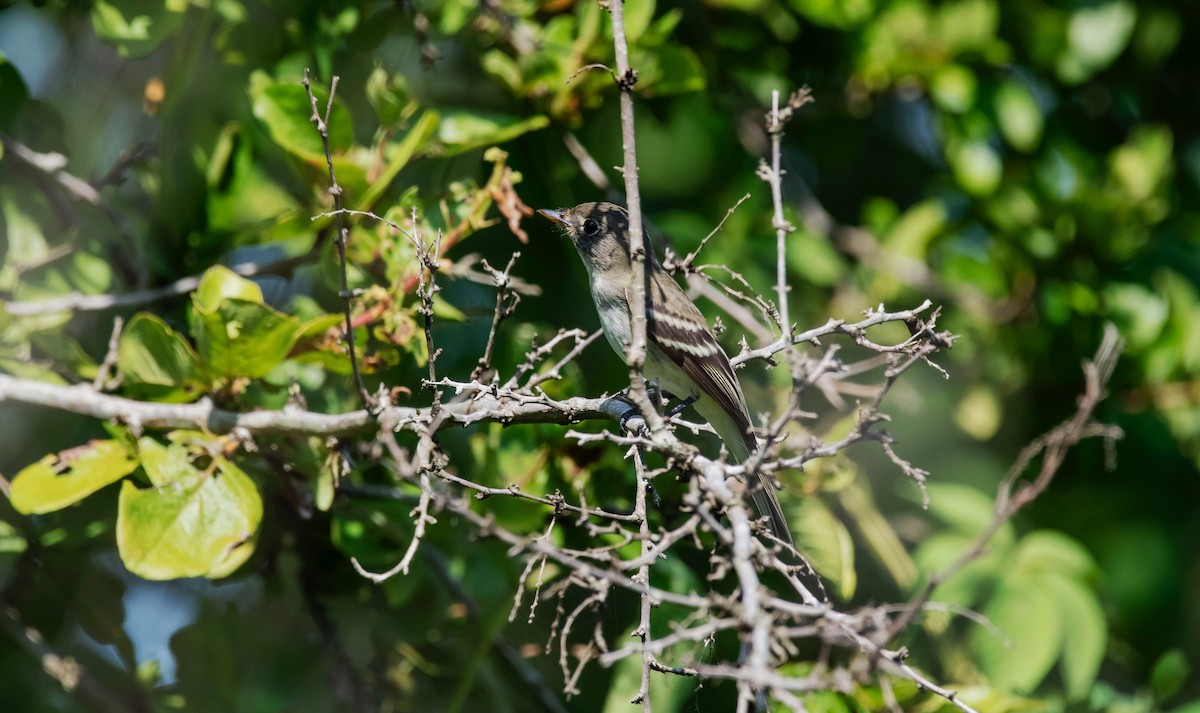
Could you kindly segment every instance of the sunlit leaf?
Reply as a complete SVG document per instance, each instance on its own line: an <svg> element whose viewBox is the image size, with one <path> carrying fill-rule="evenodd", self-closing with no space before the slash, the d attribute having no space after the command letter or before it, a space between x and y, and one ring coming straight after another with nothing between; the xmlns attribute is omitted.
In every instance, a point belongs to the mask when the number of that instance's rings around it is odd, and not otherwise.
<svg viewBox="0 0 1200 713"><path fill-rule="evenodd" d="M1096 565L1089 553L1079 542L1061 533L1045 530L1041 530L1029 534L1022 538L1016 552L1016 556L1013 566L1014 570L1025 572L1048 572L1067 577L1078 578L1089 576L1094 572Z"/></svg>
<svg viewBox="0 0 1200 713"><path fill-rule="evenodd" d="M982 530L992 519L994 507L992 497L971 486L948 483L929 483L927 487L930 505L929 510L932 515L964 534L973 535Z"/></svg>
<svg viewBox="0 0 1200 713"><path fill-rule="evenodd" d="M249 89L253 113L266 127L272 139L283 149L303 160L321 165L325 164L325 155L321 137L310 120L312 109L307 93L298 78L294 83L276 83L263 73L257 73L252 76ZM349 109L336 97L327 123L331 150L337 153L346 152L353 144L353 126ZM314 82L312 88L323 118L329 94L325 88Z"/></svg>
<svg viewBox="0 0 1200 713"><path fill-rule="evenodd" d="M298 321L261 304L237 299L227 299L210 313L195 307L191 313L192 330L197 342L197 350L205 367L213 374L225 377L263 377L286 359L296 340L300 327Z"/></svg>
<svg viewBox="0 0 1200 713"><path fill-rule="evenodd" d="M1063 623L1063 636L1061 669L1068 699L1079 700L1087 695L1095 681L1106 650L1107 630L1104 614L1095 594L1076 580L1056 574L1047 574L1041 578L1042 585L1055 600Z"/></svg>
<svg viewBox="0 0 1200 713"><path fill-rule="evenodd" d="M406 120L416 111L418 104L412 97L404 77L399 74L390 74L381 66L376 66L368 77L366 85L366 95L381 126L390 127L397 125Z"/></svg>
<svg viewBox="0 0 1200 713"><path fill-rule="evenodd" d="M207 172L208 184L208 218L210 227L215 231L236 231L242 229L253 229L296 210L298 205L295 199L269 175L255 159L250 139L239 125L231 123L222 130L213 149Z"/></svg>
<svg viewBox="0 0 1200 713"><path fill-rule="evenodd" d="M159 400L189 400L199 393L203 384L197 355L185 338L156 316L148 313L137 313L122 332L118 346L116 366L127 386L148 394Z"/></svg>
<svg viewBox="0 0 1200 713"><path fill-rule="evenodd" d="M437 139L446 145L446 155L452 155L479 147L507 142L523 134L549 126L549 118L540 114L526 118L477 112L456 111L444 113L437 131Z"/></svg>
<svg viewBox="0 0 1200 713"><path fill-rule="evenodd" d="M830 582L843 597L852 597L857 585L857 573L855 569L853 540L845 526L820 499L808 497L797 500L787 506L797 548L811 562L818 572Z"/></svg>
<svg viewBox="0 0 1200 713"><path fill-rule="evenodd" d="M644 85L647 95L664 95L700 91L706 87L706 76L704 67L695 53L688 48L673 44L656 48L653 53L655 70L654 76L648 77Z"/></svg>
<svg viewBox="0 0 1200 713"><path fill-rule="evenodd" d="M193 297L189 321L203 367L217 377L263 377L286 359L301 330L301 324L294 318L280 313L262 303L262 294L258 286L224 268L216 267L207 271Z"/></svg>
<svg viewBox="0 0 1200 713"><path fill-rule="evenodd" d="M1058 63L1058 74L1064 81L1076 83L1086 80L1096 72L1108 66L1125 48L1133 31L1137 15L1136 6L1124 0L1112 0L1107 2L1082 6L1071 14L1068 29L1068 45Z"/></svg>
<svg viewBox="0 0 1200 713"><path fill-rule="evenodd" d="M948 64L938 69L931 79L930 84L931 95L938 105L950 112L961 113L974 106L977 82L974 73L966 67L956 64Z"/></svg>
<svg viewBox="0 0 1200 713"><path fill-rule="evenodd" d="M791 6L805 18L817 24L838 28L848 28L860 24L874 13L876 8L876 0L790 0Z"/></svg>
<svg viewBox="0 0 1200 713"><path fill-rule="evenodd" d="M975 196L985 196L993 194L999 186L1002 175L1002 163L1000 157L992 147L983 142L971 141L951 150L949 157L952 171L959 185L968 193Z"/></svg>
<svg viewBox="0 0 1200 713"><path fill-rule="evenodd" d="M1032 93L1021 83L1012 80L1003 82L997 90L994 99L999 127L1001 132L1010 145L1021 151L1032 151L1041 140L1044 121L1042 111Z"/></svg>
<svg viewBox="0 0 1200 713"><path fill-rule="evenodd" d="M147 579L159 580L201 576L225 576L242 563L252 553L254 537L262 516L262 502L255 485L241 469L225 458L219 458L205 471L175 461L176 471L174 479L158 487L141 490L129 481L124 484L120 493L117 524L117 545L122 561L131 572Z"/></svg>
<svg viewBox="0 0 1200 713"><path fill-rule="evenodd" d="M92 6L92 24L97 36L102 40L116 47L119 54L124 57L141 58L153 52L182 26L188 3L184 0L97 0Z"/></svg>
<svg viewBox="0 0 1200 713"><path fill-rule="evenodd" d="M964 395L955 414L955 421L962 430L978 440L989 440L997 431L1001 423L1003 408L1001 401L993 390L982 385L970 388Z"/></svg>
<svg viewBox="0 0 1200 713"><path fill-rule="evenodd" d="M238 275L224 266L217 265L211 268L204 273L198 286L192 297L193 304L205 311L215 310L225 300L231 298L262 304L263 300L262 291L254 282Z"/></svg>
<svg viewBox="0 0 1200 713"><path fill-rule="evenodd" d="M119 441L98 441L57 454L48 455L19 472L13 479L11 487L11 501L14 509L24 514L45 513L55 511L75 503L132 472L139 465L137 460Z"/></svg>
<svg viewBox="0 0 1200 713"><path fill-rule="evenodd" d="M1008 576L1001 580L995 592L982 612L1000 634L983 627L972 628L971 648L988 680L1000 689L1023 693L1032 691L1045 677L1059 656L1062 647L1064 622L1057 602L1035 578Z"/></svg>
<svg viewBox="0 0 1200 713"><path fill-rule="evenodd" d="M1110 169L1115 180L1132 202L1146 201L1168 177L1172 168L1173 136L1170 128L1159 126L1142 126L1133 132L1127 143L1115 150L1109 158Z"/></svg>

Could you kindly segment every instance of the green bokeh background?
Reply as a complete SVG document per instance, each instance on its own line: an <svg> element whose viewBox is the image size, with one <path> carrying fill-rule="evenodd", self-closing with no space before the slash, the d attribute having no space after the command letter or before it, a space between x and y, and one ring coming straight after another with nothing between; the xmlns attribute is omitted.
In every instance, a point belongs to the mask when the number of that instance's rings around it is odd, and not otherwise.
<svg viewBox="0 0 1200 713"><path fill-rule="evenodd" d="M784 148L792 316L804 328L883 304L901 310L931 298L959 341L937 359L951 378L928 369L909 372L886 403L899 453L930 473L933 508L922 510L920 490L868 444L843 463L788 480L793 501L814 488L854 541L854 585L829 577L841 605L903 601L913 590L867 540L876 513L925 576L985 523L997 482L1025 444L1071 414L1105 322L1114 322L1128 345L1098 416L1126 431L1112 454L1093 440L1074 451L1048 492L1002 532L963 599L993 618L1017 647L1004 654L970 621L932 622L903 641L935 679L973 690L982 710L1200 711L1200 557L1200 148L1196 4L1127 2L722 0L674 3L629 0L643 205L655 243L685 254L749 191L700 261L729 265L767 294L776 270L769 193L754 171L768 149L761 119L774 91L809 85L816 99L788 125ZM323 224L308 219L329 207L321 152L296 86L307 66L322 85L341 76L331 131L349 204L377 189L372 208L400 221L416 205L428 231L453 228L495 169L486 148L501 145L528 206L555 207L601 198L563 143L573 133L619 188L620 146L615 88L604 71L575 72L590 62L613 63L607 16L590 1L390 2L68 0L9 4L0 11L0 299L19 302L65 293L126 293L202 272L214 264L304 254ZM413 573L374 587L350 569L348 553L381 568L397 560L411 534L410 504L341 493L328 508L311 506L329 469L325 446L281 441L242 463L263 495L263 518L255 555L229 579L147 582L129 574L115 551L117 486L58 513L24 517L0 502L0 598L11 611L0 638L0 710L537 710L549 705L506 664L500 647L512 648L561 697L557 656L540 654L554 612L506 621L523 563L447 516L432 528ZM449 432L443 441L466 476L536 490L587 488L589 501L628 502L631 479L619 454L568 445L559 426ZM525 219L526 245L501 220L474 226L447 256L477 252L498 266L520 248L515 274L542 287L505 323L496 363L507 375L537 335L598 325L574 251L545 226ZM90 381L106 350L113 312L0 318L0 373L62 383ZM231 408L280 407L294 381L312 409L336 413L357 407L353 384L334 358L282 363L235 395L206 376L193 379ZM0 470L8 479L42 457L108 435L95 420L0 403ZM440 373L466 379L484 344L495 297L490 286L444 279ZM335 253L326 247L312 262L259 281L266 304L306 321L337 312ZM364 223L351 236L354 286L387 285L414 273L411 247ZM367 381L406 386L427 403L419 333L389 342L362 329L365 349L383 365ZM592 395L621 388L625 367L599 345L584 354L553 393ZM66 156L68 171L98 184L106 209L84 204L16 156L11 142ZM24 638L26 624L89 671L102 693L62 690ZM592 668L569 710L625 710L632 691L623 671ZM681 681L660 690L656 710L725 708L732 687ZM545 527L546 510L495 498L486 505L508 527L533 534ZM368 444L342 444L352 463L348 484L389 484ZM779 375L755 366L742 373L752 411L770 408ZM698 556L663 565L662 582L701 587L706 566ZM867 686L853 695L813 696L813 710L871 709L878 693ZM187 335L189 299L180 296L144 308ZM614 595L603 625L615 638L632 625L634 598ZM417 150L393 181L380 184L378 170L410 135ZM411 294L383 316L392 335L414 326ZM846 414L815 398L818 431ZM947 704L901 690L906 709ZM117 394L168 399L127 382ZM725 317L727 347L735 348L741 328ZM166 89L161 103L145 99L155 80ZM854 486L830 486L840 466Z"/></svg>

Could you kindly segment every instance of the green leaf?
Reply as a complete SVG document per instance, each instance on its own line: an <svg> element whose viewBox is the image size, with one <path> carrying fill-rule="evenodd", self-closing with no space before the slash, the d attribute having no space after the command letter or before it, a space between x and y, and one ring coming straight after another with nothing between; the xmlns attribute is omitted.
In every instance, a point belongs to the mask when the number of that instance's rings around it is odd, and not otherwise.
<svg viewBox="0 0 1200 713"><path fill-rule="evenodd" d="M251 78L249 90L253 113L266 127L273 141L287 152L310 163L321 165L325 164L325 154L321 136L311 121L312 109L306 90L298 80L293 83L277 83L264 73L256 72ZM335 98L327 124L331 151L342 154L353 146L353 124L349 110L339 98ZM315 82L312 87L322 118L328 101L328 91Z"/></svg>
<svg viewBox="0 0 1200 713"><path fill-rule="evenodd" d="M211 374L228 377L263 377L286 359L302 330L299 320L280 313L262 303L262 294L258 286L222 267L214 267L205 273L197 290L193 295L189 320L202 364Z"/></svg>
<svg viewBox="0 0 1200 713"><path fill-rule="evenodd" d="M223 266L217 265L206 271L192 297L193 304L205 311L213 311L228 297L263 304L262 292L258 285Z"/></svg>
<svg viewBox="0 0 1200 713"><path fill-rule="evenodd" d="M961 533L973 536L987 526L993 517L994 505L991 498L972 486L949 483L928 483L927 488L929 495L929 510L931 514Z"/></svg>
<svg viewBox="0 0 1200 713"><path fill-rule="evenodd" d="M1086 549L1077 541L1063 534L1045 530L1031 533L1021 539L1012 567L1013 571L1028 572L1046 572L1077 579L1091 575L1097 567Z"/></svg>
<svg viewBox="0 0 1200 713"><path fill-rule="evenodd" d="M1095 682L1106 649L1107 629L1105 618L1095 593L1076 580L1059 574L1046 574L1040 578L1042 586L1055 598L1061 620L1063 633L1061 669L1068 700L1079 700L1087 696Z"/></svg>
<svg viewBox="0 0 1200 713"><path fill-rule="evenodd" d="M416 111L418 104L412 97L403 75L397 74L390 74L381 66L376 66L368 77L366 85L366 95L379 123L385 127L395 126L406 120Z"/></svg>
<svg viewBox="0 0 1200 713"><path fill-rule="evenodd" d="M11 524L0 519L0 555L9 555L25 551L28 547L28 543L24 536Z"/></svg>
<svg viewBox="0 0 1200 713"><path fill-rule="evenodd" d="M931 32L950 54L984 50L995 39L1000 13L995 0L953 0L938 4Z"/></svg>
<svg viewBox="0 0 1200 713"><path fill-rule="evenodd" d="M1109 66L1125 48L1132 34L1137 16L1137 10L1134 5L1123 0L1083 6L1071 15L1067 31L1067 47L1057 66L1059 76L1068 83L1079 83L1089 78L1095 73Z"/></svg>
<svg viewBox="0 0 1200 713"><path fill-rule="evenodd" d="M188 341L159 318L149 313L139 313L133 317L122 333L118 346L116 367L127 385L137 392L147 393L159 401L192 400L204 387L201 378L198 358Z"/></svg>
<svg viewBox="0 0 1200 713"><path fill-rule="evenodd" d="M205 312L194 305L190 316L199 354L205 367L210 373L228 378L239 377L259 378L266 375L286 359L297 339L301 326L296 319L282 314L262 304L236 299L226 299L214 312Z"/></svg>
<svg viewBox="0 0 1200 713"><path fill-rule="evenodd" d="M654 49L653 56L656 69L655 76L646 82L645 91L647 95L656 96L701 91L706 87L706 76L703 64L691 49L677 45L671 44Z"/></svg>
<svg viewBox="0 0 1200 713"><path fill-rule="evenodd" d="M118 54L124 57L135 58L145 57L153 52L182 26L188 4L186 0L96 0L92 7L92 24L98 38L116 47Z"/></svg>
<svg viewBox="0 0 1200 713"><path fill-rule="evenodd" d="M811 497L797 500L787 508L794 528L794 537L798 550L808 558L819 573L830 580L841 596L852 597L857 584L857 574L854 567L854 545L849 532L820 499Z"/></svg>
<svg viewBox="0 0 1200 713"><path fill-rule="evenodd" d="M280 217L292 214L297 210L298 204L287 191L272 179L255 158L251 139L239 124L231 122L222 129L213 148L206 172L207 184L208 225L211 231L221 233L251 230L279 221Z"/></svg>
<svg viewBox="0 0 1200 713"><path fill-rule="evenodd" d="M368 569L378 568L385 569L395 564L397 557L409 543L413 534L411 514L412 504L394 500L365 499L355 501L353 508L334 508L331 520L331 542L342 552L357 559Z"/></svg>
<svg viewBox="0 0 1200 713"><path fill-rule="evenodd" d="M970 141L950 150L948 158L956 181L968 194L979 197L993 195L999 186L1002 175L1002 163L998 154L986 143L981 141Z"/></svg>
<svg viewBox="0 0 1200 713"><path fill-rule="evenodd" d="M173 480L159 487L141 490L128 481L122 487L118 506L117 541L119 553L128 570L146 579L159 580L200 576L217 577L226 576L243 563L253 551L253 540L262 516L262 500L251 479L232 462L219 457L213 467L203 472L190 465L179 467Z"/></svg>
<svg viewBox="0 0 1200 713"><path fill-rule="evenodd" d="M649 25L655 11L656 0L625 0L623 14L624 26L628 44L635 47Z"/></svg>
<svg viewBox="0 0 1200 713"><path fill-rule="evenodd" d="M504 143L526 133L544 128L549 125L549 118L543 115L537 115L527 118L483 112L453 111L444 114L437 130L437 139L446 146L445 155L452 156L474 148Z"/></svg>
<svg viewBox="0 0 1200 713"><path fill-rule="evenodd" d="M786 257L789 269L804 278L805 282L827 287L831 287L847 273L846 263L827 237L810 231L803 227L799 228L787 238L789 244Z"/></svg>
<svg viewBox="0 0 1200 713"><path fill-rule="evenodd" d="M1122 282L1112 282L1104 287L1104 301L1108 308L1107 315L1118 325L1120 333L1130 346L1131 353L1135 353L1156 343L1166 326L1169 312L1166 297L1142 284Z"/></svg>
<svg viewBox="0 0 1200 713"><path fill-rule="evenodd" d="M816 24L836 28L849 28L860 24L875 14L877 3L873 0L790 0L791 6L806 19Z"/></svg>
<svg viewBox="0 0 1200 713"><path fill-rule="evenodd" d="M11 487L11 501L14 508L23 514L36 514L52 512L73 504L130 473L137 467L138 461L119 441L92 441L84 446L48 456L24 469L14 477Z"/></svg>
<svg viewBox="0 0 1200 713"><path fill-rule="evenodd" d="M167 447L152 438L144 437L138 440L138 452L142 467L153 486L160 487L176 481L194 473L188 449L183 443L173 442ZM179 432L173 432L173 437Z"/></svg>
<svg viewBox="0 0 1200 713"><path fill-rule="evenodd" d="M1008 576L1000 582L993 596L982 612L1006 640L999 639L994 631L978 626L972 630L971 646L981 669L995 687L1020 693L1030 692L1042 681L1059 656L1064 638L1064 622L1057 602L1041 585L1037 579L1019 576Z"/></svg>
<svg viewBox="0 0 1200 713"><path fill-rule="evenodd" d="M454 322L466 322L467 318L466 314L436 293L432 302L433 315L436 319Z"/></svg>
<svg viewBox="0 0 1200 713"><path fill-rule="evenodd" d="M1133 131L1128 141L1109 156L1109 165L1113 180L1131 202L1142 202L1152 197L1167 180L1173 167L1173 134L1169 128L1160 126L1142 126Z"/></svg>
<svg viewBox="0 0 1200 713"><path fill-rule="evenodd" d="M1040 142L1043 130L1044 120L1042 111L1032 93L1021 83L1010 80L1005 82L997 89L994 99L995 108L1000 131L1009 144L1020 151L1027 152L1032 151Z"/></svg>
<svg viewBox="0 0 1200 713"><path fill-rule="evenodd" d="M958 64L947 64L937 69L930 80L930 91L932 97L940 107L949 112L962 113L974 106L977 84L975 74L967 68Z"/></svg>
<svg viewBox="0 0 1200 713"><path fill-rule="evenodd" d="M946 207L940 200L930 199L912 206L893 222L885 238L887 248L903 256L924 260L930 243L944 229L948 219Z"/></svg>
<svg viewBox="0 0 1200 713"><path fill-rule="evenodd" d="M1171 649L1162 654L1153 666L1150 678L1150 687L1157 702L1163 702L1168 700L1178 693L1192 673L1192 667L1183 651L1179 649Z"/></svg>

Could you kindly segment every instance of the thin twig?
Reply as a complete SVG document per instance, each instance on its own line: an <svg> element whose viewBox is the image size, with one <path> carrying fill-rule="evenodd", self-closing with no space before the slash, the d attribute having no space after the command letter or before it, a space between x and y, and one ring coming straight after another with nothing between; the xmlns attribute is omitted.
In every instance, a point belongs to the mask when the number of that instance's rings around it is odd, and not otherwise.
<svg viewBox="0 0 1200 713"><path fill-rule="evenodd" d="M333 162L328 123L334 101L339 79L336 75L332 78L324 118L320 114L316 98L313 92L309 76L309 71L306 67L302 83L308 96L312 112L310 118L322 139L330 183L329 192L333 198L336 217L335 229L340 271L341 289L339 295L342 301L345 320L345 336L355 384L364 406L370 409L372 401L364 383L358 364L352 315L352 301L355 294L349 289L346 250L348 228L342 208L342 197L343 191L337 180Z"/></svg>
<svg viewBox="0 0 1200 713"><path fill-rule="evenodd" d="M628 396L644 415L651 432L660 432L663 428L663 419L651 402L645 388L643 368L647 352L647 270L646 261L649 248L644 235L638 174L634 109L632 90L637 81L637 73L630 66L622 2L605 2L611 18L617 71L615 79L618 87L623 157L622 172L624 180L629 228L629 243L631 270L629 299L631 312L631 343L627 346L626 361L629 367L630 385Z"/></svg>
<svg viewBox="0 0 1200 713"><path fill-rule="evenodd" d="M93 388L97 391L105 391L108 387L110 374L117 361L120 339L124 323L124 319L117 315L114 319L112 332L109 341L105 357L99 366L95 377L92 383Z"/></svg>
<svg viewBox="0 0 1200 713"><path fill-rule="evenodd" d="M781 166L782 142L784 125L799 108L812 101L810 89L803 87L791 96L782 111L779 105L779 90L772 90L772 107L766 118L767 130L771 140L771 162L769 167L764 163L760 165L759 174L771 187L773 206L773 227L776 233L777 245L777 276L776 287L781 333L784 338L789 338L793 332L793 326L790 321L787 296L788 286L786 267L786 236L795 229L784 217L782 194L782 180L783 172Z"/></svg>

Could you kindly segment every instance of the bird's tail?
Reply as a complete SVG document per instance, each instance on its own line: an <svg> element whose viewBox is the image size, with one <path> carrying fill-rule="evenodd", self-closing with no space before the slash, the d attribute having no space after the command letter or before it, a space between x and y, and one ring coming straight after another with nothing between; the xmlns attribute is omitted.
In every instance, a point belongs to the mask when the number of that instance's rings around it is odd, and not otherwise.
<svg viewBox="0 0 1200 713"><path fill-rule="evenodd" d="M748 484L751 502L758 516L768 518L768 524L772 534L789 545L795 546L788 523L780 503L773 483L767 475L759 473L757 483ZM752 433L742 431L732 419L723 412L711 414L701 413L715 429L737 462L744 463L758 446Z"/></svg>

